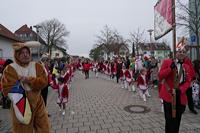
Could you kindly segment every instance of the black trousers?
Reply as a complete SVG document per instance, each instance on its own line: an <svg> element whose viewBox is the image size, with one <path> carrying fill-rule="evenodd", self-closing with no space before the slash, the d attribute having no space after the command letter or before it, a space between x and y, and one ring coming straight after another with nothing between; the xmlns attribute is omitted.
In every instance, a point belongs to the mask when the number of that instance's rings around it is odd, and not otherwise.
<svg viewBox="0 0 200 133"><path fill-rule="evenodd" d="M42 89L41 94L45 104L45 107L47 105L47 101L48 91L48 84L46 87Z"/></svg>
<svg viewBox="0 0 200 133"><path fill-rule="evenodd" d="M11 102L9 98L4 96L3 93L1 93L2 97L2 108L5 109L9 109L10 107Z"/></svg>
<svg viewBox="0 0 200 133"><path fill-rule="evenodd" d="M163 101L164 108L165 122L165 133L178 133L179 131L180 124L182 115L185 110L185 106L180 104L181 103L176 104L176 118L172 118L172 104L165 101Z"/></svg>
<svg viewBox="0 0 200 133"><path fill-rule="evenodd" d="M186 92L188 103L188 107L190 111L193 111L194 109L194 105L192 95L192 87L191 87L189 88L188 88Z"/></svg>
<svg viewBox="0 0 200 133"><path fill-rule="evenodd" d="M85 70L85 79L89 78L89 70Z"/></svg>
<svg viewBox="0 0 200 133"><path fill-rule="evenodd" d="M120 75L118 72L116 75L117 83L119 83Z"/></svg>

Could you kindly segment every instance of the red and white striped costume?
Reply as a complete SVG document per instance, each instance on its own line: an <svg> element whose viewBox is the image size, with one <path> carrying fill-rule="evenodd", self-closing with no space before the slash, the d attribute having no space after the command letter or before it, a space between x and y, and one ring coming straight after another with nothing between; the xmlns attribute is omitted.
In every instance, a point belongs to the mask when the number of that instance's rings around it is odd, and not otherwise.
<svg viewBox="0 0 200 133"><path fill-rule="evenodd" d="M126 82L130 85L132 81L131 73L129 69L126 69L124 75L125 73L125 78Z"/></svg>
<svg viewBox="0 0 200 133"><path fill-rule="evenodd" d="M96 72L98 71L98 63L94 63L93 71Z"/></svg>
<svg viewBox="0 0 200 133"><path fill-rule="evenodd" d="M121 69L120 72L120 79L121 81L125 81L125 69Z"/></svg>
<svg viewBox="0 0 200 133"><path fill-rule="evenodd" d="M111 74L111 69L109 65L107 65L106 70L107 68L107 73L106 73L109 77Z"/></svg>
<svg viewBox="0 0 200 133"><path fill-rule="evenodd" d="M106 66L103 62L102 68L104 75L106 72Z"/></svg>
<svg viewBox="0 0 200 133"><path fill-rule="evenodd" d="M63 84L59 85L57 83L57 88L56 86L58 94L57 100L57 104L61 104L69 102L68 101L68 89L67 85Z"/></svg>

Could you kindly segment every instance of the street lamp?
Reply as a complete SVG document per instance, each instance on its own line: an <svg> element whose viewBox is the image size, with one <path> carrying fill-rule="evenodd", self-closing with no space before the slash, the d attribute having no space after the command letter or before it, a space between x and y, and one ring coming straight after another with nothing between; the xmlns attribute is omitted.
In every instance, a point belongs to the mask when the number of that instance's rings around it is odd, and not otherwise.
<svg viewBox="0 0 200 133"><path fill-rule="evenodd" d="M152 43L152 37L151 39L152 33L154 30L153 29L149 29L149 30L146 31L149 32L150 38L150 43ZM151 45L153 44L148 45L152 48L150 49L151 51L150 55L151 54L153 57L154 53L152 46Z"/></svg>
<svg viewBox="0 0 200 133"><path fill-rule="evenodd" d="M39 25L35 25L32 27L36 28L37 40L39 42L40 42L39 39L39 34L38 36L39 32L39 29L43 27ZM40 47L38 47L38 60L40 57Z"/></svg>
<svg viewBox="0 0 200 133"><path fill-rule="evenodd" d="M39 41L39 36L38 35L40 27L41 28L43 27L39 25L35 25L32 27L36 28L37 37L37 41Z"/></svg>
<svg viewBox="0 0 200 133"><path fill-rule="evenodd" d="M150 29L146 31L149 32L150 38L150 43L152 43L152 39L151 35L152 37L152 33L154 30L153 29Z"/></svg>

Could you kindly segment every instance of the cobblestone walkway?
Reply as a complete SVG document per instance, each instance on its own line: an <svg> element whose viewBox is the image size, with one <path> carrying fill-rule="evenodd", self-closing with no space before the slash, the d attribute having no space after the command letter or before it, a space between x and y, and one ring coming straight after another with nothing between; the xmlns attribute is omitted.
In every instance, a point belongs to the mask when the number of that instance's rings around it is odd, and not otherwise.
<svg viewBox="0 0 200 133"><path fill-rule="evenodd" d="M143 102L139 97L138 93L129 92L128 90L122 89L119 85L112 81L105 80L100 78L95 78L92 72L89 79L85 80L83 75L78 72L77 73L69 93L70 97L69 103L67 104L66 111L66 115L62 117L62 113L59 110L57 104L55 103L56 97L56 93L52 90L50 90L48 98L48 105L47 110L51 116L50 118L52 126L52 133L164 133L164 116L161 110L161 106L160 101L158 97L158 93L156 89L151 89L150 93L152 97L148 98L147 102ZM183 116L180 129L180 133L200 133L200 110L198 115L194 115L189 113L188 108ZM11 132L11 124L8 110L4 110L0 109L0 120L2 120L0 123L0 133L4 133ZM123 108L129 105L141 105L146 107L150 109L150 112L146 113L128 113ZM135 108L136 111L140 111L142 108Z"/></svg>
<svg viewBox="0 0 200 133"><path fill-rule="evenodd" d="M58 133L117 133L164 133L164 116L161 110L161 106L157 91L152 89L150 93L151 93L152 97L147 100L147 102L143 102L139 97L138 93L129 92L128 90L122 89L119 85L112 81L108 81L100 78L95 78L92 72L90 79L85 80L83 75L77 74L72 87L73 89L70 90L70 100L67 106L67 114L63 117L59 111L54 101L55 98L50 99L50 103L48 107L49 113L53 116L51 117L52 125L52 131ZM196 133L200 132L200 119L199 115L194 115L190 113L187 109L183 116L180 131L180 133L191 133ZM151 111L147 113L142 114L134 113L129 113L124 110L124 107L128 105L142 105L147 107L151 109ZM54 95L51 97L55 97Z"/></svg>

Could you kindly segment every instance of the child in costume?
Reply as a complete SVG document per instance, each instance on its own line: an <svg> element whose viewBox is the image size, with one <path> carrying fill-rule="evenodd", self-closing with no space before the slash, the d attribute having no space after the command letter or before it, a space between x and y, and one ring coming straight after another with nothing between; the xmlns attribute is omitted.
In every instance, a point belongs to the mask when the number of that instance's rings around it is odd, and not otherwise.
<svg viewBox="0 0 200 133"><path fill-rule="evenodd" d="M128 67L125 71L124 76L125 74L125 88L127 88L130 92L131 90L131 86L130 86L132 81L131 77L131 73Z"/></svg>
<svg viewBox="0 0 200 133"><path fill-rule="evenodd" d="M57 104L59 105L60 109L61 112L63 109L62 115L65 115L65 106L67 105L65 105L68 101L68 88L66 84L64 84L64 78L60 77L61 78L58 78L57 93L58 91Z"/></svg>
<svg viewBox="0 0 200 133"><path fill-rule="evenodd" d="M130 69L131 75L131 81L130 86L133 92L136 92L135 85L134 86L135 76L135 70L131 68L130 67L131 71Z"/></svg>
<svg viewBox="0 0 200 133"><path fill-rule="evenodd" d="M94 68L93 69L95 70L93 70L95 73L96 78L98 78L98 63L96 61L94 64Z"/></svg>
<svg viewBox="0 0 200 133"><path fill-rule="evenodd" d="M110 65L112 64L108 63L106 68L107 68L106 72L107 71L106 75L107 73L107 80L110 80L111 78L111 66Z"/></svg>
<svg viewBox="0 0 200 133"><path fill-rule="evenodd" d="M193 81L192 88L192 96L194 105L198 105L199 101L199 96L200 86L196 80L194 83Z"/></svg>
<svg viewBox="0 0 200 133"><path fill-rule="evenodd" d="M149 98L150 96L148 89L148 81L149 83L148 79L148 75L146 73L146 68L145 70L144 68L140 70L140 73L138 77L138 84L137 85L140 91L140 95L143 99L146 103L146 94Z"/></svg>
<svg viewBox="0 0 200 133"><path fill-rule="evenodd" d="M121 70L120 68L120 81L122 82L120 82L122 86L122 88L125 88L125 81L126 83L125 78L125 74L124 74L126 70L125 67L125 66L124 64Z"/></svg>

